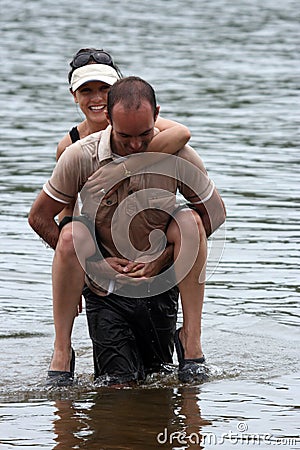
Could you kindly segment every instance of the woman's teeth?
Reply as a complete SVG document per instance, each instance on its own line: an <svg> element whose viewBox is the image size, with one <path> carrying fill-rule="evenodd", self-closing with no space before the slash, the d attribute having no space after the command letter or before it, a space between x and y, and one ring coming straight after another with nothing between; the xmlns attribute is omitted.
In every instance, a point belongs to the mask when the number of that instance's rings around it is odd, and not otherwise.
<svg viewBox="0 0 300 450"><path fill-rule="evenodd" d="M105 107L107 105L103 105L101 106L92 106L89 108L93 111L102 111Z"/></svg>

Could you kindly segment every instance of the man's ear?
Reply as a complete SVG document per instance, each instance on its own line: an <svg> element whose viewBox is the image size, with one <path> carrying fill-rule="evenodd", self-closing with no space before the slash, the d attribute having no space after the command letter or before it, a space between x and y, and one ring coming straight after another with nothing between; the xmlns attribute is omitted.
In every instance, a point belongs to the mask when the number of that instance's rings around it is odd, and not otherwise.
<svg viewBox="0 0 300 450"><path fill-rule="evenodd" d="M157 106L155 112L154 119L154 123L156 121L159 114L160 108L160 106Z"/></svg>

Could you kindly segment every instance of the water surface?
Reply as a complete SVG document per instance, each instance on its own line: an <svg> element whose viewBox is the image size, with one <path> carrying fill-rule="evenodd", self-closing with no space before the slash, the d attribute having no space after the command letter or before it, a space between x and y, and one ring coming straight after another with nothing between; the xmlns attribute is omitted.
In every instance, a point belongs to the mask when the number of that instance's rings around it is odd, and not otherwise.
<svg viewBox="0 0 300 450"><path fill-rule="evenodd" d="M298 1L273 2L216 0L132 1L112 1L63 3L56 0L30 0L26 2L1 0L2 61L0 75L1 148L0 261L1 294L0 337L2 343L0 381L0 449L68 449L72 448L105 449L200 448L201 438L205 448L240 449L244 445L268 449L272 444L286 448L300 448L300 443L292 440L299 435L299 174L299 59L300 15ZM92 382L92 353L84 313L76 320L73 343L76 350L78 384L74 388L60 391L45 390L43 383L52 353L53 331L51 304L51 274L52 250L45 248L27 224L27 214L35 197L54 168L56 143L81 117L68 91L67 76L69 59L79 48L88 46L102 47L112 52L124 74L144 76L155 87L163 116L184 122L192 131L191 143L201 155L227 206L226 243L220 264L210 266L203 317L203 345L212 373L211 381L200 386L182 386L177 382L175 365L170 374L149 380L147 384L133 389L116 390L94 386Z"/></svg>

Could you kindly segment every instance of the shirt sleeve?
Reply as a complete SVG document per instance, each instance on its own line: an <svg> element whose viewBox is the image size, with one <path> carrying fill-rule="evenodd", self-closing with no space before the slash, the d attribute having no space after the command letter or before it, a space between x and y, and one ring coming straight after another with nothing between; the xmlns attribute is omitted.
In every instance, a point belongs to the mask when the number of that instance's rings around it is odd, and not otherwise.
<svg viewBox="0 0 300 450"><path fill-rule="evenodd" d="M186 200L193 203L204 203L210 199L213 194L215 187L214 182L209 177L202 161L196 151L189 146L185 146L178 154L177 173L179 184L179 190Z"/></svg>
<svg viewBox="0 0 300 450"><path fill-rule="evenodd" d="M55 200L65 204L72 202L77 196L88 177L92 172L92 161L88 158L86 154L82 149L80 143L76 142L67 148L60 157L54 169L50 179L47 181L43 187L45 193Z"/></svg>
<svg viewBox="0 0 300 450"><path fill-rule="evenodd" d="M224 223L226 218L226 211L224 203L217 190L212 180L209 178L205 168L201 159L195 151L189 147L184 149L182 156L183 160L179 163L179 173L182 178L181 185L179 188L184 197L190 202L190 206L198 212L201 218L207 237L208 237Z"/></svg>

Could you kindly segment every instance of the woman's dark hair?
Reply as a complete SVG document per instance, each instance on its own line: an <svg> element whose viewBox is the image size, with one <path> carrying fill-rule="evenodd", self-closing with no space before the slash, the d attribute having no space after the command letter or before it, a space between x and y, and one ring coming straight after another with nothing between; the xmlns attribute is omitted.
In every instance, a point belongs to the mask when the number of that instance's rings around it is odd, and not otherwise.
<svg viewBox="0 0 300 450"><path fill-rule="evenodd" d="M112 117L112 111L115 104L121 102L124 108L131 109L139 109L141 103L145 100L149 102L153 110L154 117L156 117L157 105L155 92L151 85L147 82L139 77L134 76L130 76L119 80L112 85L108 93L107 104L107 111L111 122L113 122Z"/></svg>
<svg viewBox="0 0 300 450"><path fill-rule="evenodd" d="M108 65L115 69L121 79L123 76L120 70L113 60L112 56L107 52L102 49L88 48L81 49L75 54L70 63L71 69L68 74L68 80L70 84L71 78L74 71L78 68L86 65L92 62L104 64ZM80 59L81 62L77 63ZM83 57L86 56L86 58Z"/></svg>

